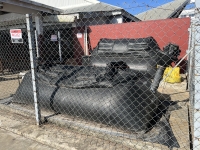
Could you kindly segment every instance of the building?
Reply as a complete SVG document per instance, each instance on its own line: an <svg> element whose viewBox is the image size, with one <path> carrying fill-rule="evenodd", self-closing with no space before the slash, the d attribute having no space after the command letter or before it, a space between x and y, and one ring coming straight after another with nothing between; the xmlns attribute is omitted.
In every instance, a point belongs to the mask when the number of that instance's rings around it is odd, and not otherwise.
<svg viewBox="0 0 200 150"><path fill-rule="evenodd" d="M44 5L42 5L39 3L28 1L9 0L9 1L0 0L0 72L2 72L6 70L11 71L19 71L30 68L29 50L28 46L28 42L26 24L26 18L24 14L30 13L34 13L37 14L41 12L44 13L50 13L54 12L55 14L59 14L60 10L59 9ZM10 33L10 29L17 29L15 28L23 30L22 31L22 36L24 40L25 41L21 44L13 44L11 41ZM36 24L39 24L37 15L36 17L35 15L35 20ZM39 31L39 29L37 26L37 30Z"/></svg>
<svg viewBox="0 0 200 150"><path fill-rule="evenodd" d="M173 18L178 18L181 13L185 8L189 2L191 0L173 0L173 1L160 6L141 13L137 15L135 15L137 18L143 21L152 20L168 19Z"/></svg>
<svg viewBox="0 0 200 150"><path fill-rule="evenodd" d="M183 11L180 15L179 18L183 18L187 17L194 18L195 16L195 10L196 9L193 8L184 10Z"/></svg>
<svg viewBox="0 0 200 150"><path fill-rule="evenodd" d="M58 8L64 10L70 8L74 8L78 7L87 6L98 3L101 3L97 0L59 0L55 1L55 0L31 0L31 1L46 5L52 6L56 8Z"/></svg>
<svg viewBox="0 0 200 150"><path fill-rule="evenodd" d="M74 15L79 26L82 24L81 22L84 22L84 26L85 25L107 24L117 23L132 22L140 21L140 20L123 9L123 8L115 6L95 0L73 0L75 1L69 0L56 0L58 1L50 0L42 0L44 1L36 0L32 0L32 1L40 3L51 6L52 7L58 8L64 10L60 13L62 14L69 15L69 13L72 17Z"/></svg>
<svg viewBox="0 0 200 150"><path fill-rule="evenodd" d="M33 0L31 1L37 2L57 8L62 10L59 15L57 15L52 18L52 16L45 16L45 19L43 19L43 24L45 25L44 29L48 29L46 28L51 27L59 28L59 31L64 42L60 43L65 46L65 43L70 43L72 44L66 44L65 48L68 45L68 49L63 49L62 52L66 54L64 56L68 58L74 54L74 50L73 52L71 51L76 44L73 44L73 39L69 39L70 35L76 35L77 34L84 38L84 49L81 54L82 55L87 55L89 54L87 45L88 41L87 37L88 31L87 25L88 26L94 25L111 24L115 24L129 22L136 22L140 21L138 18L132 15L120 7L115 6L95 0L57 0L56 2L53 0L45 0L41 1L37 0ZM49 34L44 36L48 37L55 33L55 32L54 28L53 30L49 29L49 31L44 33L48 33ZM49 22L52 22L52 20L59 21L53 25L49 26ZM51 58L58 55L52 54ZM54 44L51 42L45 42L50 44L50 45ZM70 28L67 28L66 23L68 23L69 27ZM46 43L47 47L51 47L53 46L49 46ZM76 54L74 55L79 55L80 57L80 54ZM77 60L78 63L81 60ZM77 47L77 45L75 49L79 48ZM71 27L75 27L74 29ZM55 47L57 47L56 44ZM47 22L46 24L44 23ZM69 54L68 56L66 55Z"/></svg>
<svg viewBox="0 0 200 150"><path fill-rule="evenodd" d="M29 67L29 57L27 35L26 23L26 19L25 14L33 14L33 24L35 31L35 36L37 48L37 56L41 58L45 61L47 60L59 62L63 62L75 55L74 50L74 46L76 42L72 37L76 36L76 32L82 35L84 39L85 47L81 55L88 54L87 47L87 26L91 25L110 24L140 21L139 19L122 9L122 8L111 5L95 0L56 0L45 0L41 1L37 0L20 0L22 1L15 0L3 1L5 0L0 0L0 32L1 42L0 51L1 55L0 62L1 62L0 66L4 66L0 70L3 70L7 68L12 70L21 69L15 67L17 62L17 64L21 63L22 68ZM9 29L20 29L22 30L24 42L21 44L15 44L11 43L10 33ZM6 63L4 58L9 58L11 63ZM18 56L18 51L20 46L20 50L24 52ZM52 36L57 38L57 41L52 41ZM11 45L8 50L7 45ZM26 60L22 61L24 58L28 58ZM10 64L9 67L5 65Z"/></svg>
<svg viewBox="0 0 200 150"><path fill-rule="evenodd" d="M183 18L187 17L194 18L195 16L195 3L194 5L195 1L196 0L191 0L189 4L191 7L189 8L185 8L187 9L183 10L179 17L179 18Z"/></svg>

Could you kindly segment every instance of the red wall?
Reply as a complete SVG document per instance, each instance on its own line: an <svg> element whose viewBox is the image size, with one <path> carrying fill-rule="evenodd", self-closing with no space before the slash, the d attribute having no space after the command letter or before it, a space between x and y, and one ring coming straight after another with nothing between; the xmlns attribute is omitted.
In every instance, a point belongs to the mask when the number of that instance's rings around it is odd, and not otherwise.
<svg viewBox="0 0 200 150"><path fill-rule="evenodd" d="M188 42L189 34L188 29L190 26L190 18L179 18L177 19L172 19L158 20L150 21L136 22L128 23L116 24L102 25L90 26L88 27L89 33L89 41L92 49L97 46L98 41L102 38L110 38L114 39L121 38L141 38L151 36L155 38L161 49L167 44L170 43L168 42L174 43L179 45L181 50L182 50L181 54L179 58L183 57L185 55L186 51L188 48ZM84 38L80 38L82 39L75 40L81 45L78 47L76 45L76 55L78 52L78 54L82 53L83 55L83 44ZM74 56L76 57L80 57L80 55L78 56Z"/></svg>

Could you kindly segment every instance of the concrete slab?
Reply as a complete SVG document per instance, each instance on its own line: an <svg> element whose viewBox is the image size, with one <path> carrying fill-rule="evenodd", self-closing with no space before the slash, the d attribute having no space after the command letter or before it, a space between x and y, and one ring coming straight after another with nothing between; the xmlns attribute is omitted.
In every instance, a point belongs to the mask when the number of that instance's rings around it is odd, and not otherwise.
<svg viewBox="0 0 200 150"><path fill-rule="evenodd" d="M4 129L0 129L0 149L9 150L55 150L55 148L50 147L46 145L42 144L38 142L24 137L13 133L10 131Z"/></svg>

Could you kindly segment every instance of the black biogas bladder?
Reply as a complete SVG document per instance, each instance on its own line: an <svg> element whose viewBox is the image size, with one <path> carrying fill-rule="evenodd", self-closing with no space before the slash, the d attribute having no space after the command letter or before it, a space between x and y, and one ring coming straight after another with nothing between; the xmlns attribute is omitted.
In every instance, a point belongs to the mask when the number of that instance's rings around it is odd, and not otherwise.
<svg viewBox="0 0 200 150"><path fill-rule="evenodd" d="M38 96L41 107L51 109L57 112L92 121L116 127L120 129L125 130L131 133L144 133L148 131L152 121L157 112L159 102L157 90L164 70L166 66L177 60L180 51L178 46L174 44L170 44L165 47L163 51L160 50L157 43L151 36L147 38L133 39L119 39L115 40L107 39L101 39L97 46L94 50L90 58L90 63L85 66L46 65L40 66L37 73L36 73L38 81L39 94ZM31 78L31 74L29 71L25 76L15 94L13 98L13 102L17 102L29 104L33 104L34 102ZM161 66L157 70L157 65ZM152 82L152 77L155 80Z"/></svg>

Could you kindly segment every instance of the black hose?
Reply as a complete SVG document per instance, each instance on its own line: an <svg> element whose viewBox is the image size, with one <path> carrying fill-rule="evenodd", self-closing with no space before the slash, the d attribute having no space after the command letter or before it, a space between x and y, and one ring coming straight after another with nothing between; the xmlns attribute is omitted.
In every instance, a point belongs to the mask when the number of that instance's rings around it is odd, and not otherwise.
<svg viewBox="0 0 200 150"><path fill-rule="evenodd" d="M166 68L167 67L160 66L159 65L155 75L152 83L151 86L150 90L154 93L155 93L159 86L160 82L162 79L164 72Z"/></svg>

